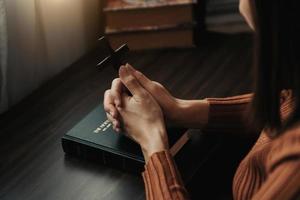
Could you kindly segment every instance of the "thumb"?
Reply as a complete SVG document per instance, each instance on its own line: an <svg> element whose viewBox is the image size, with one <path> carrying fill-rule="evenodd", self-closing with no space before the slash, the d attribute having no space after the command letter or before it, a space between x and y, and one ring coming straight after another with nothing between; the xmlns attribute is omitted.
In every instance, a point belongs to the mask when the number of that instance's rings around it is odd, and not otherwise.
<svg viewBox="0 0 300 200"><path fill-rule="evenodd" d="M134 75L128 68L129 68L127 64L126 66L121 66L121 68L119 70L119 75L122 82L130 92L133 96L139 96L141 97L145 95L145 89L141 86L139 82Z"/></svg>
<svg viewBox="0 0 300 200"><path fill-rule="evenodd" d="M122 112L125 111L122 109L127 108L128 105L131 99L132 98L134 98L127 93L122 93L120 96L120 98L122 102L123 106L121 107L122 106L117 106L116 108L122 116Z"/></svg>

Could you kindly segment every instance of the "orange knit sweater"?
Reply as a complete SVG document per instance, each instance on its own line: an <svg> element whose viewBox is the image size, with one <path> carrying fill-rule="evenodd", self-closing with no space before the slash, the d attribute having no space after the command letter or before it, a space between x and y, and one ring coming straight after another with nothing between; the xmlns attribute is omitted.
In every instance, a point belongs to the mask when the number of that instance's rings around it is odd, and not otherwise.
<svg viewBox="0 0 300 200"><path fill-rule="evenodd" d="M249 199L262 200L288 200L300 198L300 124L290 129L278 137L272 138L271 133L266 130L262 131L259 138L252 149L240 164L236 172L233 182L233 195L236 200L245 200ZM146 197L149 200L185 200L189 198L173 159L168 151L162 151L152 155L145 166L145 170L142 175L145 183ZM243 95L227 98L211 98L207 99L210 105L209 121L205 129L209 132L222 132L227 131L241 133L247 131L247 126L243 122L242 117L251 100L252 95ZM285 120L292 110L292 101L289 94L282 98L281 111L282 120Z"/></svg>

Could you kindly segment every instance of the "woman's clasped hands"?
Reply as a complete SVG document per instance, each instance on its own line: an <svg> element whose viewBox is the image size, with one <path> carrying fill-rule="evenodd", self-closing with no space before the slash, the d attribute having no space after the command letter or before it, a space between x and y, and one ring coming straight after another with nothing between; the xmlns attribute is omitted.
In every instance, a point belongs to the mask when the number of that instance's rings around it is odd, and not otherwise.
<svg viewBox="0 0 300 200"><path fill-rule="evenodd" d="M128 137L132 139L140 145L146 161L154 153L168 149L168 137L166 132L164 115L161 107L153 95L159 95L161 100L161 104L165 105L165 109L167 109L175 103L176 99L174 98L158 83L151 81L140 72L136 70L128 64L121 66L119 70L119 78L115 79L112 83L111 89L107 90L104 95L104 107L107 114L107 118L112 122L114 130L118 132L124 132Z"/></svg>

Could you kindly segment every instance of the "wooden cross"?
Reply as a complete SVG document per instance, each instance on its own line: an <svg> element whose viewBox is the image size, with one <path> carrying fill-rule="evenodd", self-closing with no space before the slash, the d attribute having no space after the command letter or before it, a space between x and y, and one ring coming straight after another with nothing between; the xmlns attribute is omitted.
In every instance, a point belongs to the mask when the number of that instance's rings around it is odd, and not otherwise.
<svg viewBox="0 0 300 200"><path fill-rule="evenodd" d="M119 69L121 65L125 65L127 63L126 58L129 52L129 48L127 44L124 44L115 50L113 50L109 42L105 37L101 37L99 40L101 45L103 45L109 53L109 55L103 59L100 63L97 64L98 67L102 68L110 64L115 68L113 69L119 70Z"/></svg>

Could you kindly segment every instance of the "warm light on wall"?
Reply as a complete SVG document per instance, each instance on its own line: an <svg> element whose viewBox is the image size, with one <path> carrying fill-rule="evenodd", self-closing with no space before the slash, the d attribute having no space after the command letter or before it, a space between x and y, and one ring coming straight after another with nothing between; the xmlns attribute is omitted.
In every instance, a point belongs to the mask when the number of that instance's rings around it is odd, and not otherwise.
<svg viewBox="0 0 300 200"><path fill-rule="evenodd" d="M64 0L50 0L50 2L53 3L62 3L66 1ZM49 1L49 0L48 0L48 1Z"/></svg>
<svg viewBox="0 0 300 200"><path fill-rule="evenodd" d="M100 7L102 0L5 0L9 16L8 20L9 40L8 44L9 54L8 59L10 72L9 73L8 92L8 105L13 105L29 94L41 84L53 76L61 71L79 58L92 48L100 35Z"/></svg>

